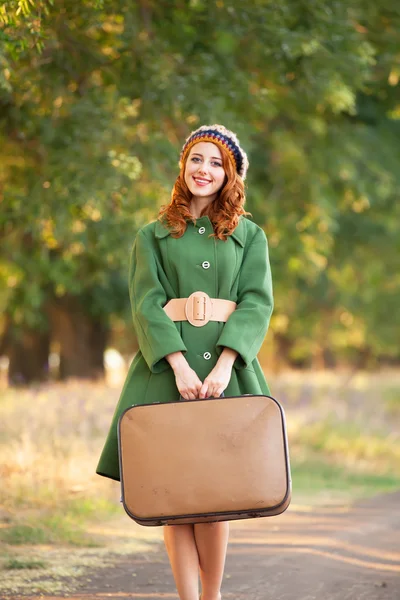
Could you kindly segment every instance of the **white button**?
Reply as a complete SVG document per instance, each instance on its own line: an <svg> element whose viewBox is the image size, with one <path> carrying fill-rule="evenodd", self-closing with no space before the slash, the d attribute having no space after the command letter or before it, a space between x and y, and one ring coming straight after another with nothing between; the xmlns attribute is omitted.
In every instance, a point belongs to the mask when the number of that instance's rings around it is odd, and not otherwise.
<svg viewBox="0 0 400 600"><path fill-rule="evenodd" d="M200 235L201 234L204 234L205 232L205 227L200 227L198 231Z"/></svg>
<svg viewBox="0 0 400 600"><path fill-rule="evenodd" d="M203 354L203 358L207 360L209 360L211 358L211 354L210 352L206 352Z"/></svg>
<svg viewBox="0 0 400 600"><path fill-rule="evenodd" d="M210 263L208 261L204 261L202 264L202 266L204 269L208 269L210 267Z"/></svg>

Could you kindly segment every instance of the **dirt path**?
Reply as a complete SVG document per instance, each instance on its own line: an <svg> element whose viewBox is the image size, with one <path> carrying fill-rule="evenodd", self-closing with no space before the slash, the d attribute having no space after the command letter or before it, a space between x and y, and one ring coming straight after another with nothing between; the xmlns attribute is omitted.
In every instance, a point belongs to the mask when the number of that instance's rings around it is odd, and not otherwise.
<svg viewBox="0 0 400 600"><path fill-rule="evenodd" d="M278 517L231 523L230 542L223 586L223 599L257 600L400 600L400 491L392 494L361 502L353 507L337 507L326 509L291 506L285 514ZM157 543L153 552L120 555L112 567L94 570L89 576L76 581L77 591L70 595L48 596L25 596L5 595L0 597L17 600L36 600L40 598L59 600L66 597L72 600L117 599L145 600L177 597L170 569L162 543Z"/></svg>

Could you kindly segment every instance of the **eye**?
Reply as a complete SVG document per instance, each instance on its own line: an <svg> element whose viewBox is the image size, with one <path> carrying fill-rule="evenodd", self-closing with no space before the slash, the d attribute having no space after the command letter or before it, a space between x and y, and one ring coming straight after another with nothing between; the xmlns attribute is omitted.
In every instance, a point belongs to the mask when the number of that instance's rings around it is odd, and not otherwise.
<svg viewBox="0 0 400 600"><path fill-rule="evenodd" d="M214 161L213 160L213 165L216 167L222 167L222 164L218 162Z"/></svg>
<svg viewBox="0 0 400 600"><path fill-rule="evenodd" d="M192 162L196 162L200 161L200 158L198 157L192 157L191 160Z"/></svg>

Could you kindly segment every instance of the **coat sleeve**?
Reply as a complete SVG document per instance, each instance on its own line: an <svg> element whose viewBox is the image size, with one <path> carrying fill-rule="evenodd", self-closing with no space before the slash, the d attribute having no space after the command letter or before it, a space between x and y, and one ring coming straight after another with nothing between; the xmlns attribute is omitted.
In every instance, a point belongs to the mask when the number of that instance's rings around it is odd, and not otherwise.
<svg viewBox="0 0 400 600"><path fill-rule="evenodd" d="M153 373L159 373L169 368L169 363L164 357L170 353L178 351L186 352L187 349L174 322L168 317L163 308L167 301L166 293L159 279L156 257L150 243L144 233L139 231L135 239L131 255L129 275L129 291L134 325L140 349L146 362Z"/></svg>
<svg viewBox="0 0 400 600"><path fill-rule="evenodd" d="M238 351L238 356L235 361L235 368L247 368L257 356L267 332L273 308L273 291L267 239L263 230L259 229L255 235L242 262L239 278L237 308L230 316L225 324L217 343L217 347L228 347Z"/></svg>

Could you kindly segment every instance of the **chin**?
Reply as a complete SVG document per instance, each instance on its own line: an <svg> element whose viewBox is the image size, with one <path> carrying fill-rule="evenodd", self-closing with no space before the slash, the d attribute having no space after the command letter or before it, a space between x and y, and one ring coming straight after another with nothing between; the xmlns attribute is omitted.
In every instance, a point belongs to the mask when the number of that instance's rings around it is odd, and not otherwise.
<svg viewBox="0 0 400 600"><path fill-rule="evenodd" d="M202 196L206 196L210 195L210 193L200 189L196 189L195 186L190 186L188 185L189 190L192 194L193 196L197 196L201 197Z"/></svg>
<svg viewBox="0 0 400 600"><path fill-rule="evenodd" d="M211 196L215 193L212 191L198 190L194 191L193 189L192 194L195 196L202 197L206 197Z"/></svg>

